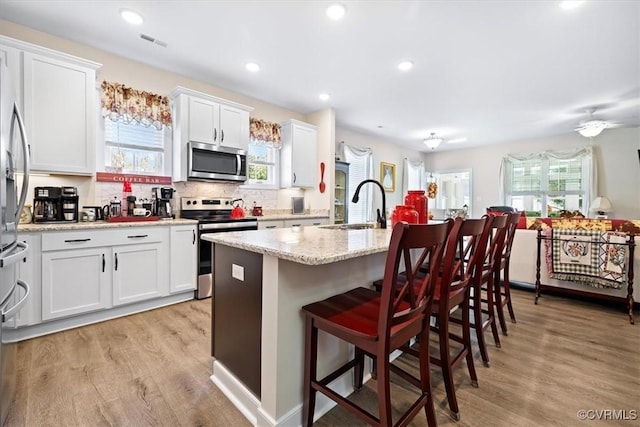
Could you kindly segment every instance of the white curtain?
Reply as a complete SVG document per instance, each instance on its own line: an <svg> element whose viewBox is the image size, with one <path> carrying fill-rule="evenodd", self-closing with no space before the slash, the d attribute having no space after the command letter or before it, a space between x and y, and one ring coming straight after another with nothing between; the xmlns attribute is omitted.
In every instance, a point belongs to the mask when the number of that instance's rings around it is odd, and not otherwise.
<svg viewBox="0 0 640 427"><path fill-rule="evenodd" d="M593 157L593 148L590 146L566 151L547 151L539 153L533 153L521 155L509 155L503 158L500 166L499 195L501 203L508 206L510 203L509 197L512 191L510 177L510 173L514 161L521 161L539 159L539 160L550 159L569 159L582 158L582 178L584 185L584 214L589 213L590 204L598 195L598 182L597 163Z"/></svg>
<svg viewBox="0 0 640 427"><path fill-rule="evenodd" d="M420 160L414 161L405 158L404 163L402 181L402 195L406 195L407 191L412 190L426 190L426 174L424 164L424 162Z"/></svg>
<svg viewBox="0 0 640 427"><path fill-rule="evenodd" d="M357 223L370 222L375 220L374 211L374 203L381 205L381 199L373 197L373 185L367 184L361 188L359 195L359 203L352 203L351 201L359 183L366 179L373 179L374 175L373 166L373 157L371 148L362 148L341 144L343 153L342 159L350 164L349 169L349 186L348 193L349 205L348 210L349 214L348 223Z"/></svg>

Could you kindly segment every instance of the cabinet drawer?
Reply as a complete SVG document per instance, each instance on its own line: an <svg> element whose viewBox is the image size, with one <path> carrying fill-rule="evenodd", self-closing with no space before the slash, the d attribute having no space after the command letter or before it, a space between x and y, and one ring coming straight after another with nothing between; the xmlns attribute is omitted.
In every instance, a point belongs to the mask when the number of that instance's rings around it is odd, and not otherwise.
<svg viewBox="0 0 640 427"><path fill-rule="evenodd" d="M282 220L270 220L266 221L258 220L258 229L268 229L281 228L285 226L285 222Z"/></svg>
<svg viewBox="0 0 640 427"><path fill-rule="evenodd" d="M65 250L83 248L92 248L119 245L162 242L163 241L168 242L169 236L168 227L154 226L156 227L125 227L121 229L98 230L94 229L43 233L42 238L42 251Z"/></svg>

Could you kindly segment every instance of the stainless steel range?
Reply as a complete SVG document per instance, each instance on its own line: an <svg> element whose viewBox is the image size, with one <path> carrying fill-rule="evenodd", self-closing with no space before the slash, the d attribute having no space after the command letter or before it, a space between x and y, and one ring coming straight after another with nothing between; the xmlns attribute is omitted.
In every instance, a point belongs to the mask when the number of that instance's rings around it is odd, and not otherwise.
<svg viewBox="0 0 640 427"><path fill-rule="evenodd" d="M210 297L212 293L212 243L201 239L202 234L249 230L258 230L258 224L255 218L231 219L232 199L228 198L191 198L183 197L181 201L181 217L198 220L198 286L194 296L198 299Z"/></svg>

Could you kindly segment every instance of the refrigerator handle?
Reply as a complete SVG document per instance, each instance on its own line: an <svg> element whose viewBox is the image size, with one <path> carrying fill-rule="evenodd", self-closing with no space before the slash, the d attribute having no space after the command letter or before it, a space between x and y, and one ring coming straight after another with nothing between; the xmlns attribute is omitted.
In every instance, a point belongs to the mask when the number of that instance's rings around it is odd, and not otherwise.
<svg viewBox="0 0 640 427"><path fill-rule="evenodd" d="M27 253L28 249L28 245L24 242L16 241L13 247L10 251L3 252L9 254L4 256L0 257L0 268L16 263L25 257ZM20 251L16 251L16 249L21 249Z"/></svg>
<svg viewBox="0 0 640 427"><path fill-rule="evenodd" d="M10 135L13 136L14 128L14 123L17 121L21 136L22 142L22 147L24 152L23 161L23 179L21 192L16 214L16 224L19 222L20 216L25 204L28 191L30 168L30 158L29 147L23 119L16 103L13 104L13 118L11 122L11 131Z"/></svg>
<svg viewBox="0 0 640 427"><path fill-rule="evenodd" d="M17 303L7 311L3 311L0 313L2 322L4 323L19 312L26 302L30 294L30 286L25 282L21 280L17 280L17 285L21 287L25 290L25 293L18 303Z"/></svg>

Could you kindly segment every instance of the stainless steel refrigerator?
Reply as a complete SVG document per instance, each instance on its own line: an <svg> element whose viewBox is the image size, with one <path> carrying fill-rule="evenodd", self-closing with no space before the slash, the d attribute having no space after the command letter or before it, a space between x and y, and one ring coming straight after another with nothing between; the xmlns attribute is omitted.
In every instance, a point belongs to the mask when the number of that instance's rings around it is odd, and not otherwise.
<svg viewBox="0 0 640 427"><path fill-rule="evenodd" d="M28 246L17 239L17 226L26 199L29 177L29 156L24 124L20 112L14 86L7 65L2 57L0 57L0 319L1 323L0 338L0 425L4 425L8 414L8 410L13 400L17 374L15 363L16 345L3 338L2 330L9 327L8 321L19 312L29 297L29 285L18 279L18 263L27 256ZM21 190L16 187L19 171L23 174Z"/></svg>

